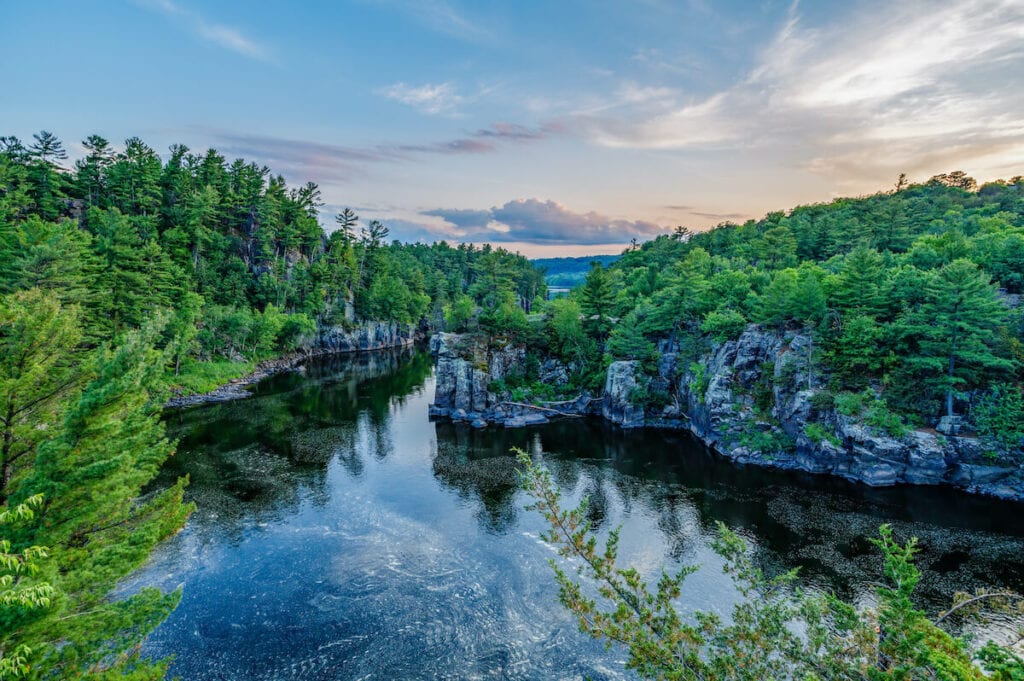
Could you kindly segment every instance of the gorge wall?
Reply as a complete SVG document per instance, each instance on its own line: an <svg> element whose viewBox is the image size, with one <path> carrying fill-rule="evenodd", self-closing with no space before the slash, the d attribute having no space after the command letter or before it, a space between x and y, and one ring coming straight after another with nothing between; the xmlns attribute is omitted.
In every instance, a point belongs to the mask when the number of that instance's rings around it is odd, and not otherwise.
<svg viewBox="0 0 1024 681"><path fill-rule="evenodd" d="M483 426L520 427L567 415L594 415L626 428L650 427L687 430L721 455L736 462L833 475L875 486L902 484L947 484L970 492L1024 501L1024 465L1012 465L989 458L985 444L976 438L943 435L931 429L907 429L893 434L874 424L868 414L845 415L835 405L821 399L827 379L808 358L813 356L809 338L799 333L768 330L750 324L738 338L715 345L696 361L684 361L679 348L669 341L661 342L654 365L629 360L611 363L601 395L581 394L572 400L526 406L495 390L497 383L525 361L527 348L515 344L492 346L478 337L441 333L431 339L431 349L436 359L436 390L431 415ZM551 358L541 363L541 381L563 383L570 368Z"/></svg>

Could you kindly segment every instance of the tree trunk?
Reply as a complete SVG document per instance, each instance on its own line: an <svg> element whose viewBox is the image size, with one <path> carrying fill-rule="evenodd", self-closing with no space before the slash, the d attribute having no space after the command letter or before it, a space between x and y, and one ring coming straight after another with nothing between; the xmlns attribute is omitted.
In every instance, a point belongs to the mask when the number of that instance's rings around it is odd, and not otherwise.
<svg viewBox="0 0 1024 681"><path fill-rule="evenodd" d="M948 372L949 382L946 394L946 410L951 422L950 427L952 427L952 420L954 415L953 410L953 381L955 366L955 356L951 353L949 357L949 367Z"/></svg>

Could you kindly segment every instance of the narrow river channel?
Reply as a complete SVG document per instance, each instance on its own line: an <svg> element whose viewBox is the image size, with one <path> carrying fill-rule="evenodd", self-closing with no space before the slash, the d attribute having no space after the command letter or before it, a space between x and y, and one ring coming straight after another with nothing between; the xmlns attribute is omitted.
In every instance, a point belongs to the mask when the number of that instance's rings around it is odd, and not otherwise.
<svg viewBox="0 0 1024 681"><path fill-rule="evenodd" d="M722 461L683 434L653 431L622 432L596 421L573 420L523 430L474 429L429 421L426 410L434 392L430 356L419 351L342 357L260 383L253 398L168 412L168 430L181 444L162 475L165 481L187 473L191 479L188 495L199 506L185 530L159 549L150 564L123 588L153 585L184 588L180 606L147 642L147 655L177 654L171 672L191 681L238 679L624 679L624 651L605 648L581 634L559 604L548 560L555 554L537 538L544 524L517 489L512 446L528 448L543 459L569 498L591 497L591 517L600 532L622 525L622 559L650 574L687 562L703 566L684 585L684 606L727 612L735 594L709 544L719 519L745 535L766 570L800 565L804 584L863 601L880 575L880 561L869 541L883 521L893 523L899 537L916 536L921 540L922 604L934 613L959 589L1001 585L1024 590L1024 507L938 488L873 489L827 478L744 467Z"/></svg>

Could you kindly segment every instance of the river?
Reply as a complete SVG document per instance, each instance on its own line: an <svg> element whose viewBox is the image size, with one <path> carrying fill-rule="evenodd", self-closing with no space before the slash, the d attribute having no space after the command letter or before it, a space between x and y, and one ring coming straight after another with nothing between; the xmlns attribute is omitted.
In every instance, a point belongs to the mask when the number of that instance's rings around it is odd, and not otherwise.
<svg viewBox="0 0 1024 681"><path fill-rule="evenodd" d="M184 588L181 604L144 646L147 655L177 654L171 672L191 681L237 679L629 679L622 650L605 648L577 631L572 618L561 609L548 561L554 552L537 539L544 524L517 489L512 446L527 448L547 464L568 498L591 497L590 516L599 532L622 525L621 559L654 577L663 566L697 563L702 567L684 584L684 606L727 612L735 593L709 546L718 519L741 532L767 570L800 565L804 584L862 602L870 598L870 582L880 580L880 561L869 541L880 523L892 522L899 537L916 536L921 540L922 602L929 611L938 611L958 588L1006 586L1024 590L1024 507L938 488L909 487L874 489L828 478L739 466L719 459L684 434L654 431L622 432L594 420L572 420L522 430L474 429L429 421L426 409L433 396L432 363L426 352L365 354L309 364L304 372L280 375L258 384L253 398L167 412L168 431L181 445L162 473L162 482L187 473L191 479L188 495L198 506L186 529L159 548L148 565L123 586L127 592L144 585Z"/></svg>

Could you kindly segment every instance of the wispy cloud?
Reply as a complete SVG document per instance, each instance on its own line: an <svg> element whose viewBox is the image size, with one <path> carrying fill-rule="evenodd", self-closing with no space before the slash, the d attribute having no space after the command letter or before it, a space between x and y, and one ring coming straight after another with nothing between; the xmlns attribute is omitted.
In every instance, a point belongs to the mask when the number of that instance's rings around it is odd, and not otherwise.
<svg viewBox="0 0 1024 681"><path fill-rule="evenodd" d="M451 83L427 84L416 86L411 86L403 82L399 82L378 90L378 94L388 99L394 100L411 107L425 114L436 115L456 116L460 115L458 108L465 98L457 93L455 86Z"/></svg>
<svg viewBox="0 0 1024 681"><path fill-rule="evenodd" d="M201 39L247 57L263 61L270 61L270 54L264 46L247 36L240 30L234 27L210 21L198 12L182 6L171 0L136 0L140 5L157 11L175 20Z"/></svg>
<svg viewBox="0 0 1024 681"><path fill-rule="evenodd" d="M412 18L425 27L452 37L472 42L493 42L495 38L494 33L478 21L473 20L460 11L451 3L444 0L381 0L381 4L390 5Z"/></svg>
<svg viewBox="0 0 1024 681"><path fill-rule="evenodd" d="M463 137L435 142L415 143L385 143L368 146L352 146L273 136L242 134L227 130L196 127L192 129L207 137L223 153L252 159L270 166L287 177L318 182L342 182L365 173L368 167L374 164L408 162L427 156L471 155L496 152L502 145L530 143L560 132L555 125L532 128L511 123L499 122L489 127L468 133Z"/></svg>
<svg viewBox="0 0 1024 681"><path fill-rule="evenodd" d="M423 216L441 218L448 227L449 238L470 242L553 244L626 244L633 238L644 240L666 231L665 227L651 222L617 219L594 212L578 213L552 200L542 201L533 198L516 200L485 210L461 209L433 209L420 212Z"/></svg>
<svg viewBox="0 0 1024 681"><path fill-rule="evenodd" d="M1008 155L1024 156L1024 30L1024 5L1015 0L994 0L929 2L917 1L861 7L855 20L822 27L805 26L795 4L745 79L702 98L673 102L674 92L658 87L619 89L616 106L602 112L580 111L574 121L590 140L602 146L659 149L736 149L766 147L784 148L786 160L855 189L868 177L876 184L879 177L899 171L931 173L962 166L979 173L997 173L1008 165ZM660 102L666 110L651 109Z"/></svg>

